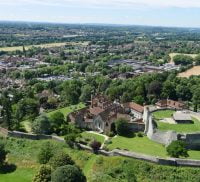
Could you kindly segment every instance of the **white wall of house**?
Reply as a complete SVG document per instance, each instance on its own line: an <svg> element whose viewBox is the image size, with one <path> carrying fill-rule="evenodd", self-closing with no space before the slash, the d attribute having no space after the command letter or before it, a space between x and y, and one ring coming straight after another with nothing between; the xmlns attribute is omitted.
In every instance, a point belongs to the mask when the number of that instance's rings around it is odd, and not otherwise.
<svg viewBox="0 0 200 182"><path fill-rule="evenodd" d="M135 110L131 109L131 114L134 115L135 118L140 119L143 117L143 114Z"/></svg>

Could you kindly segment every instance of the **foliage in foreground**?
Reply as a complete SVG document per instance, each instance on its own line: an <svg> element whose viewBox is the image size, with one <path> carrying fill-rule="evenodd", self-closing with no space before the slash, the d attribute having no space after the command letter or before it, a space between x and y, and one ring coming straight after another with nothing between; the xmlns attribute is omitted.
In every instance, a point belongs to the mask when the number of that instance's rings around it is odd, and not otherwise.
<svg viewBox="0 0 200 182"><path fill-rule="evenodd" d="M51 181L54 182L86 182L86 178L83 174L81 170L77 167L73 165L65 165L67 166L58 167L52 174L52 176Z"/></svg>
<svg viewBox="0 0 200 182"><path fill-rule="evenodd" d="M138 160L130 159L122 157L106 157L92 154L87 152L74 149L67 148L64 144L53 141L49 142L59 151L64 149L64 150L84 172L87 177L88 181L95 182L127 182L130 178L134 182L134 175L138 182L142 182L144 181L149 182L153 181L160 182L170 182L174 181L179 182L186 181L195 182L199 181L200 177L200 169L198 168L181 167L163 166L158 165ZM37 154L46 141L35 141L20 139L15 139L11 138L6 140L6 148L10 151L8 159L8 163L13 162L17 165L17 170L8 174L0 175L0 181L15 181L17 177L19 182L24 181L24 174L26 177L27 181L31 181L34 175L35 170L36 170L39 164L35 165L37 160ZM26 165L26 173L25 175L23 167ZM27 164L35 164L31 166L27 165L26 161L30 162ZM34 168L34 170L29 170L30 168ZM21 160L23 157L23 161Z"/></svg>
<svg viewBox="0 0 200 182"><path fill-rule="evenodd" d="M41 165L39 170L37 174L35 176L33 180L33 182L50 182L51 180L51 167L47 165Z"/></svg>

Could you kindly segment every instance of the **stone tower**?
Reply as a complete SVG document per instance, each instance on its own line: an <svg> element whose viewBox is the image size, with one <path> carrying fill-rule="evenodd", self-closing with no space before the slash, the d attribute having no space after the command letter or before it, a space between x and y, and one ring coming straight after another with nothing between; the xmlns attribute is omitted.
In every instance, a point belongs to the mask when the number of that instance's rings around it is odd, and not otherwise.
<svg viewBox="0 0 200 182"><path fill-rule="evenodd" d="M153 134L154 130L153 127L154 129L153 125L152 116L150 110L148 106L145 106L144 108L143 121L145 124L145 128L144 133L149 137L151 137Z"/></svg>

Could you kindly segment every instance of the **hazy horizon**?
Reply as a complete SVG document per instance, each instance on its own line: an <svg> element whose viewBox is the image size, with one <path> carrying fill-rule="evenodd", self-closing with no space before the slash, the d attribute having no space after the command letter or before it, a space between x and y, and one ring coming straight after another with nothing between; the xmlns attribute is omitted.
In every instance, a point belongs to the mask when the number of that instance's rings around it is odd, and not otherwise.
<svg viewBox="0 0 200 182"><path fill-rule="evenodd" d="M35 22L57 23L74 24L102 24L125 25L159 26L168 27L175 27L200 28L200 23L198 20L200 17L200 1L196 0L169 0L167 1L157 0L103 0L100 1L94 0L26 0L0 0L0 21L12 21Z"/></svg>

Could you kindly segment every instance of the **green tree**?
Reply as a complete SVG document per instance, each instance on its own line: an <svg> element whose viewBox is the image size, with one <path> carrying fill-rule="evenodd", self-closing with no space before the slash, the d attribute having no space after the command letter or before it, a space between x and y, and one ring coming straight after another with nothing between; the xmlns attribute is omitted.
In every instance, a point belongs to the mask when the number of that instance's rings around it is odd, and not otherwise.
<svg viewBox="0 0 200 182"><path fill-rule="evenodd" d="M57 152L50 160L49 164L51 165L53 169L55 169L62 166L68 165L72 165L76 164L74 162L69 155L62 151L61 152Z"/></svg>
<svg viewBox="0 0 200 182"><path fill-rule="evenodd" d="M48 141L49 142L45 142L40 149L40 150L38 154L38 162L41 164L47 164L52 157L53 157L54 151L53 145Z"/></svg>
<svg viewBox="0 0 200 182"><path fill-rule="evenodd" d="M55 170L52 174L52 182L86 182L86 178L82 172L78 167L71 165L67 165L60 167Z"/></svg>
<svg viewBox="0 0 200 182"><path fill-rule="evenodd" d="M51 180L51 167L47 165L41 165L39 170L35 176L33 180L33 182L50 182Z"/></svg>
<svg viewBox="0 0 200 182"><path fill-rule="evenodd" d="M65 122L65 118L63 114L64 113L58 112L53 113L50 117L53 133L54 132L58 134L60 133L65 124L67 124L66 120Z"/></svg>
<svg viewBox="0 0 200 182"><path fill-rule="evenodd" d="M51 130L51 127L49 119L46 115L42 115L40 116L33 121L32 126L32 131L37 134L50 134Z"/></svg>
<svg viewBox="0 0 200 182"><path fill-rule="evenodd" d="M180 156L184 157L188 157L190 155L188 155L185 142L181 141L174 141L166 148L168 155L170 155L172 157L179 158Z"/></svg>
<svg viewBox="0 0 200 182"><path fill-rule="evenodd" d="M72 81L68 81L63 84L63 88L62 97L68 105L69 104L78 104L79 102L79 98L81 94L81 81L74 80Z"/></svg>
<svg viewBox="0 0 200 182"><path fill-rule="evenodd" d="M182 64L180 65L185 65L192 64L194 60L191 56L183 55L176 55L176 57L175 55L173 59L175 64L177 65Z"/></svg>
<svg viewBox="0 0 200 182"><path fill-rule="evenodd" d="M86 85L82 87L81 92L82 93L80 97L80 100L83 102L89 101L91 98L91 96L93 89L94 88L89 85Z"/></svg>

